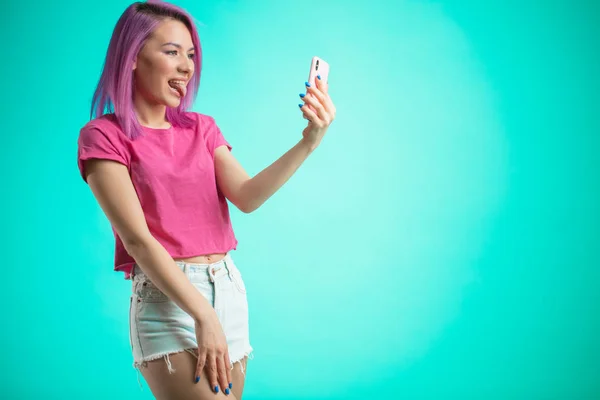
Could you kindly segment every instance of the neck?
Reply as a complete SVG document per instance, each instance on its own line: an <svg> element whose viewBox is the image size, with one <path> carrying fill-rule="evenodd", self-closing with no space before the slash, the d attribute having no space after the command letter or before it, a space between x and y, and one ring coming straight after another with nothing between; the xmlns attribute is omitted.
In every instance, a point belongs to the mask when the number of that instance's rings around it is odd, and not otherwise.
<svg viewBox="0 0 600 400"><path fill-rule="evenodd" d="M171 127L170 125L166 120L166 106L159 104L151 104L140 95L136 95L133 100L135 112L139 122L143 126L151 128L158 128L158 129Z"/></svg>

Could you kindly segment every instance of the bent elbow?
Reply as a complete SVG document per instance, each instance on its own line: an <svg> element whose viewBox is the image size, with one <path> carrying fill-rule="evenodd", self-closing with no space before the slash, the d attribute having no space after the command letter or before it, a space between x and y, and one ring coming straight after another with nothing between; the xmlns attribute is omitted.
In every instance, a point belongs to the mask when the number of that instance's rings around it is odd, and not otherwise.
<svg viewBox="0 0 600 400"><path fill-rule="evenodd" d="M246 214L249 214L256 210L258 207L254 205L247 203L240 203L236 204L236 206L240 211Z"/></svg>
<svg viewBox="0 0 600 400"><path fill-rule="evenodd" d="M142 253L146 252L149 246L152 239L153 239L149 233L148 235L142 237L138 237L122 238L123 245L126 251L130 256L136 260Z"/></svg>
<svg viewBox="0 0 600 400"><path fill-rule="evenodd" d="M246 214L248 214L252 212L254 210L246 206L240 206L238 207L237 207L240 211Z"/></svg>

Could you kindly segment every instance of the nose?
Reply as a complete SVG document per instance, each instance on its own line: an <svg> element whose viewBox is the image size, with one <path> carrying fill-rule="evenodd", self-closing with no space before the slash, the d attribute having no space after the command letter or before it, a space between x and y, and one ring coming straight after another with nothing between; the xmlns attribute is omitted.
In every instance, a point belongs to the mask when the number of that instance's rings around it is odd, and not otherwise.
<svg viewBox="0 0 600 400"><path fill-rule="evenodd" d="M189 74L193 71L194 63L193 65L193 60L185 56L186 57L182 57L182 61L179 64L177 68L179 73Z"/></svg>

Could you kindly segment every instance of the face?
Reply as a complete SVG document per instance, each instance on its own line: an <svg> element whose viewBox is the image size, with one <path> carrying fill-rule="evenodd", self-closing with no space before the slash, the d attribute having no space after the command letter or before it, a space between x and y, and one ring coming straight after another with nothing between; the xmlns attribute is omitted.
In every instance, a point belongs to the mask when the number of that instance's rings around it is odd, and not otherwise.
<svg viewBox="0 0 600 400"><path fill-rule="evenodd" d="M149 103L153 105L164 105L170 107L177 107L187 92L187 85L194 72L194 62L195 52L189 30L184 24L176 20L169 19L162 22L144 44L134 63L135 91L135 96L141 96Z"/></svg>

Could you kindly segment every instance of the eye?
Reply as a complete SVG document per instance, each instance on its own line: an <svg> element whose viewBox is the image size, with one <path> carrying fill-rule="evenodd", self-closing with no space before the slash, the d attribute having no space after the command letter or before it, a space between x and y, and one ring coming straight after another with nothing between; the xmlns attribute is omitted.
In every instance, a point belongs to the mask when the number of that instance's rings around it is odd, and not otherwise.
<svg viewBox="0 0 600 400"><path fill-rule="evenodd" d="M193 53L192 53L187 56L191 59L194 59L195 58L195 54Z"/></svg>
<svg viewBox="0 0 600 400"><path fill-rule="evenodd" d="M175 50L172 50L164 52L169 55L177 55L177 51Z"/></svg>

